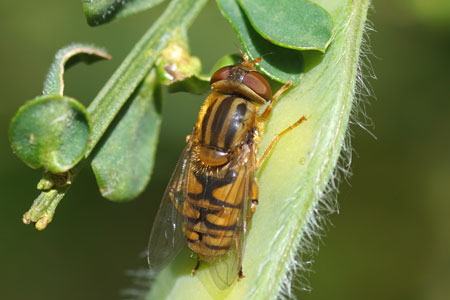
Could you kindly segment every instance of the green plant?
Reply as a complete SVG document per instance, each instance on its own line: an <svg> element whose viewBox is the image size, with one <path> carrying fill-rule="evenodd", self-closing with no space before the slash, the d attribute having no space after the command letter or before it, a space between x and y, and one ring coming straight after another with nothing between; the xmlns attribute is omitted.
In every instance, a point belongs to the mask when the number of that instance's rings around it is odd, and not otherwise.
<svg viewBox="0 0 450 300"><path fill-rule="evenodd" d="M252 58L264 56L259 69L276 82L292 81L296 85L279 100L267 125L261 149L265 149L272 137L304 114L309 120L280 141L268 160L259 170L260 203L249 230L244 260L244 267L246 278L225 292L216 290L203 267L194 278L189 275L192 262L186 253L180 256L155 279L153 287L147 295L148 299L181 299L187 293L196 295L196 299L222 298L237 299L274 299L281 292L290 293L289 285L296 262L295 254L315 231L317 212L324 204L321 200L333 175L343 144L353 100L358 68L360 45L369 1L339 0L318 0L278 1L274 7L271 1L241 0L217 0L219 8L237 32L245 52ZM35 222L37 229L43 230L52 219L57 205L65 195L81 168L89 162L94 170L101 194L112 201L127 201L136 197L145 187L150 178L161 119L161 85L168 85L169 91L205 92L208 88L208 75L200 75L200 60L189 55L186 31L207 0L173 0L158 20L141 39L97 96L87 108L74 99L64 96L62 75L65 68L80 60L91 62L108 56L103 50L93 46L76 44L63 49L58 54L46 80L43 95L25 104L13 118L9 131L11 144L17 155L29 166L35 168L44 167L44 175L38 186L40 194L24 217L24 223ZM163 1L135 1L118 5L116 1L83 1L89 24L96 25L146 9ZM218 62L217 67L235 60L236 56L228 56Z"/></svg>

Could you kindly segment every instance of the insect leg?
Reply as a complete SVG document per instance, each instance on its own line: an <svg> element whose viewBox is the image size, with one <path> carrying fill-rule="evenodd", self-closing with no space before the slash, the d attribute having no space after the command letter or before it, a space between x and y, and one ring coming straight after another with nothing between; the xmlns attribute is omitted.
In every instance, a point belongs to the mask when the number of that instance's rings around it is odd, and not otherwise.
<svg viewBox="0 0 450 300"><path fill-rule="evenodd" d="M292 83L293 82L289 81L279 89L271 99L270 103L269 104L259 118L261 121L265 121L271 112L273 108L274 101L284 92L291 87Z"/></svg>
<svg viewBox="0 0 450 300"><path fill-rule="evenodd" d="M258 204L259 204L258 197L258 184L256 180L257 179L253 179L251 187L251 192L250 197L251 203L249 215L247 217L246 224L248 224L252 217L255 211Z"/></svg>
<svg viewBox="0 0 450 300"><path fill-rule="evenodd" d="M242 279L246 277L247 276L243 275L242 266L241 264L238 274L238 280Z"/></svg>
<svg viewBox="0 0 450 300"><path fill-rule="evenodd" d="M245 278L244 273L243 275L242 264L242 256L239 256L238 261L239 266L238 273L238 280ZM240 241L240 235L243 233L237 232L239 233L235 233L239 236L235 239L236 245L236 252L242 254L242 248L241 250L242 245Z"/></svg>
<svg viewBox="0 0 450 300"><path fill-rule="evenodd" d="M287 128L281 132L274 136L271 142L263 154L257 162L256 165L255 169L258 169L259 167L267 157L269 155L273 148L276 144L281 136L298 126L302 123L307 120L305 116L302 116L301 118Z"/></svg>
<svg viewBox="0 0 450 300"><path fill-rule="evenodd" d="M197 262L194 268L191 272L191 276L194 276L195 275L197 270L199 269L200 265L200 259L198 255L197 256Z"/></svg>

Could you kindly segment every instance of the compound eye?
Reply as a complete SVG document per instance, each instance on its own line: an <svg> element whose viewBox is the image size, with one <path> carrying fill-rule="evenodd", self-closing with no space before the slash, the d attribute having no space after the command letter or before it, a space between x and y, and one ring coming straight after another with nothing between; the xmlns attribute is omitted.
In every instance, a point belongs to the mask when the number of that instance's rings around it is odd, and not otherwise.
<svg viewBox="0 0 450 300"><path fill-rule="evenodd" d="M210 80L210 84L212 84L218 81L224 80L228 78L230 74L230 69L231 71L232 66L225 66L216 71L212 76Z"/></svg>
<svg viewBox="0 0 450 300"><path fill-rule="evenodd" d="M268 101L271 97L272 95L271 88L269 84L265 78L259 73L254 71L253 71L246 74L243 80L243 83L257 94L263 98Z"/></svg>

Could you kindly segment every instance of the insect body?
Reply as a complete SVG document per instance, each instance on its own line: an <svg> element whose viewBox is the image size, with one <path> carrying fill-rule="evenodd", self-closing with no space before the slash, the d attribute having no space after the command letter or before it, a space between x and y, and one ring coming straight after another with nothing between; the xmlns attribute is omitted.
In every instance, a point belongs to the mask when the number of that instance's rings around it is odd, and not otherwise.
<svg viewBox="0 0 450 300"><path fill-rule="evenodd" d="M254 64L260 60L250 61L244 56L245 61L236 65L224 67L215 72L211 79L212 92L207 98L201 108L198 119L192 134L187 139L187 144L171 179L163 199L151 233L148 252L149 267L157 272L169 261L173 259L185 244L198 255L199 260L193 272L198 268L200 260L212 263L210 270L218 287L225 288L232 284L237 277L242 277L242 260L246 228L258 202L258 190L254 172L273 147L280 136L305 120L304 116L287 129L276 136L258 162L256 158L256 147L259 141L263 124L271 110L273 101L284 90L291 85L285 85L272 99L270 85L256 70ZM261 115L259 108L267 102L271 102Z"/></svg>

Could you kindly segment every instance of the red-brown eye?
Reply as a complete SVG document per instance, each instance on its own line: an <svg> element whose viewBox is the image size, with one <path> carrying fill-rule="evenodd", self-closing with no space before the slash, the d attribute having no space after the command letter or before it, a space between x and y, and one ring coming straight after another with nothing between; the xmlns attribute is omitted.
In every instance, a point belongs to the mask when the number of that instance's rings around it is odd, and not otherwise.
<svg viewBox="0 0 450 300"><path fill-rule="evenodd" d="M257 94L266 100L270 99L272 95L271 90L271 88L269 84L263 76L257 72L252 71L246 74L243 80L243 84L247 86Z"/></svg>
<svg viewBox="0 0 450 300"><path fill-rule="evenodd" d="M210 80L210 84L214 83L218 81L227 79L230 74L230 69L231 71L232 66L225 66L216 71L212 76Z"/></svg>

